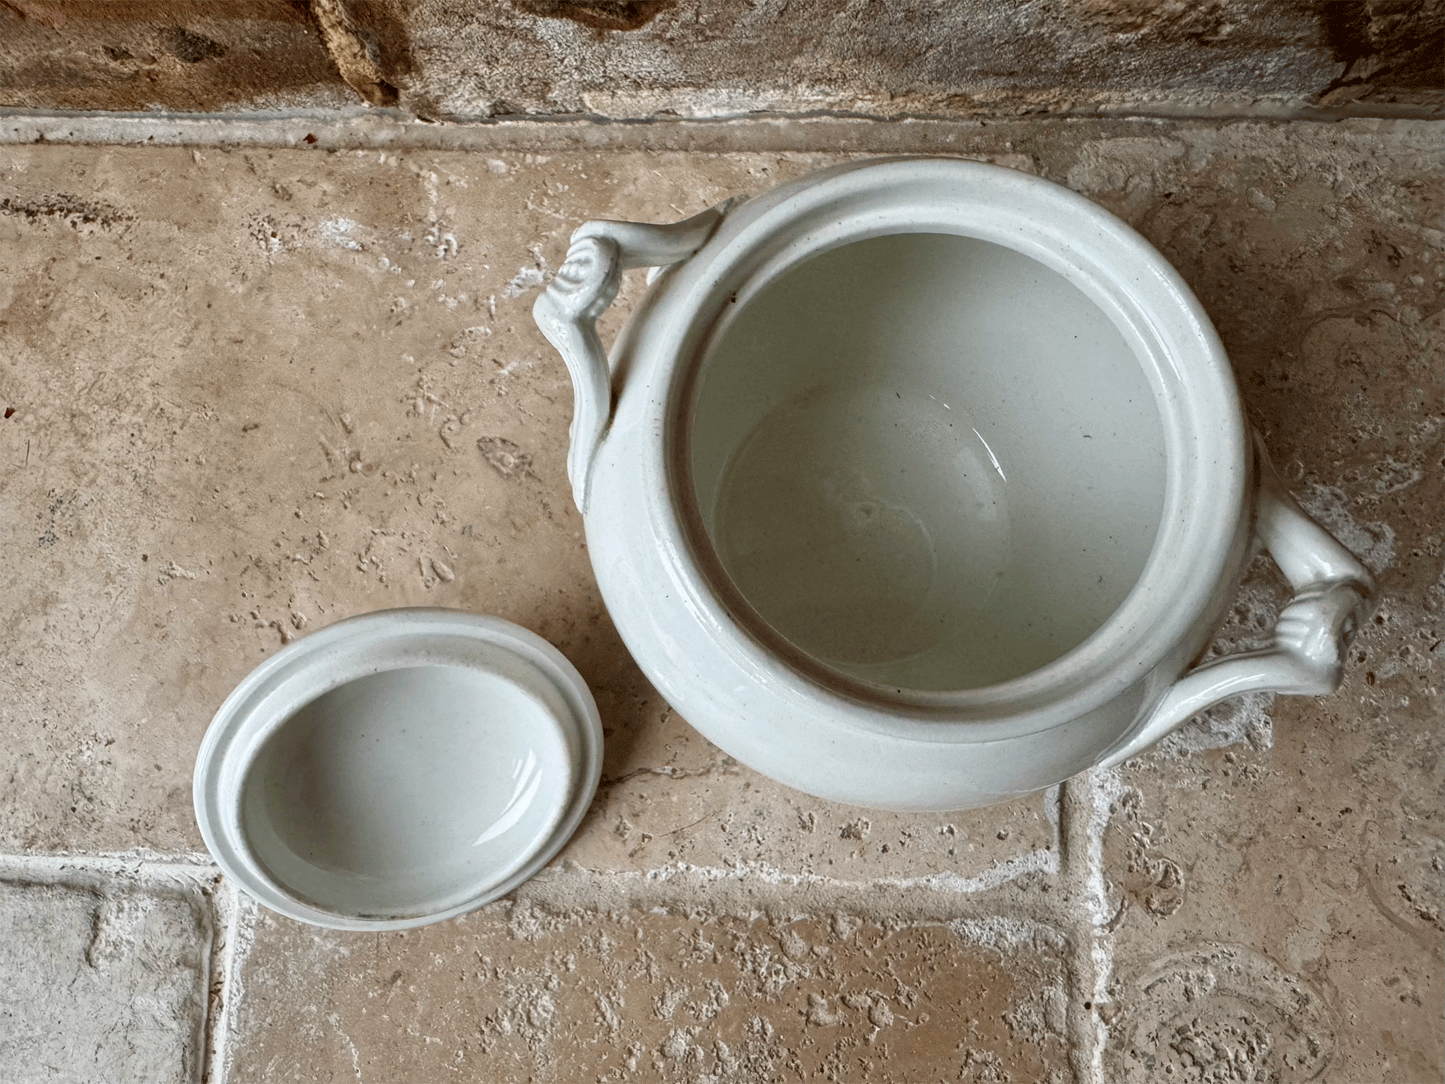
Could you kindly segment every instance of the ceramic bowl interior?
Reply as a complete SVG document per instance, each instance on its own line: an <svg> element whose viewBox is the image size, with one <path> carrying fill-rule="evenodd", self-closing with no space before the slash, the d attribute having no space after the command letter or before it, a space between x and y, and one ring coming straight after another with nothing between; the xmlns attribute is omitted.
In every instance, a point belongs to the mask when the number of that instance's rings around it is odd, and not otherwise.
<svg viewBox="0 0 1445 1084"><path fill-rule="evenodd" d="M811 659L854 680L916 690L967 690L1019 678L1067 654L1105 624L1140 578L1159 529L1166 484L1165 436L1155 396L1142 365L1107 314L1063 276L1015 250L980 239L941 233L898 233L845 243L794 266L719 321L703 356L690 418L690 471L703 530L731 584L759 620Z"/></svg>
<svg viewBox="0 0 1445 1084"><path fill-rule="evenodd" d="M476 895L480 886L502 882L553 833L575 784L566 740L552 708L510 676L483 668L434 665L383 670L346 681L293 710L271 733L247 767L241 787L241 830L253 858L285 894L326 913L389 921L439 913Z"/></svg>

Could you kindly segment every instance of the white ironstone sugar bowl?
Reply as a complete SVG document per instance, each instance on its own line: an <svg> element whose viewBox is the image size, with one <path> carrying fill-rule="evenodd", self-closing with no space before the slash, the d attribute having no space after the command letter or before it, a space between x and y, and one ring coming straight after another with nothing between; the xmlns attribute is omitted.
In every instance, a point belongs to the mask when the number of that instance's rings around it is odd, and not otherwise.
<svg viewBox="0 0 1445 1084"><path fill-rule="evenodd" d="M575 232L566 262L533 310L540 327L568 364L576 393L569 471L604 601L634 658L674 708L720 747L761 772L814 795L877 808L937 810L989 804L1134 755L1213 702L1253 690L1323 695L1339 685L1343 649L1374 591L1369 573L1290 499L1247 426L1223 346L1198 302L1165 259L1122 221L1062 187L1018 172L947 158L849 164L670 226L592 221ZM1266 546L1295 590L1265 649L1194 665L1211 638L1255 544ZM615 296L622 268L663 267L607 358L594 322Z"/></svg>

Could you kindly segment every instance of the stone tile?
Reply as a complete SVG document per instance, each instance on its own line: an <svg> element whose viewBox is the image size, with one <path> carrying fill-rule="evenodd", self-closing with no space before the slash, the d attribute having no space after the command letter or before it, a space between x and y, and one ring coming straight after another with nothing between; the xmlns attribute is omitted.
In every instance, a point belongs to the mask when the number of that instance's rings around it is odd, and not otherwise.
<svg viewBox="0 0 1445 1084"><path fill-rule="evenodd" d="M1440 1079L1445 1063L1439 1009L1445 994L1445 930L1439 910L1445 893L1445 817L1440 812L1439 709L1397 710L1369 725L1353 724L1337 709L1277 701L1273 709L1273 747L1239 746L1132 765L1121 772L1104 854L1116 912L1107 1065L1111 1080L1156 1080L1169 1064L1181 1080L1208 1079L1223 1058L1263 1079L1419 1084Z"/></svg>
<svg viewBox="0 0 1445 1084"><path fill-rule="evenodd" d="M0 881L0 1056L0 1080L85 1083L97 1081L197 1082L202 1077L212 931L209 914L200 901L181 892L119 884L90 886Z"/></svg>
<svg viewBox="0 0 1445 1084"><path fill-rule="evenodd" d="M1214 316L1234 362L1250 413L1305 504L1377 572L1382 602L1354 645L1343 690L1320 700L1256 696L1219 708L1117 774L1104 846L1105 870L1118 907L1106 1069L1111 1080L1212 1079L1227 1071L1242 1079L1424 1082L1445 1073L1439 1015L1444 990L1445 768L1437 752L1445 655L1441 649L1445 418L1442 383L1440 185L1401 159L1388 168L1332 143L1265 163L1216 153L1166 199L1113 190L1113 199L1175 260ZM1219 646L1232 650L1258 641L1272 622L1285 591L1262 559L1244 588ZM1193 185L1214 184L1215 196L1202 198Z"/></svg>
<svg viewBox="0 0 1445 1084"><path fill-rule="evenodd" d="M0 585L13 621L6 633L5 772L0 774L0 842L13 849L198 848L189 807L189 771L205 723L233 683L277 646L306 630L356 612L396 605L452 605L511 617L558 641L600 691L614 731L633 727L632 702L606 696L609 682L630 696L640 681L600 608L563 474L571 394L564 369L531 326L529 294L586 209L604 210L626 190L634 210L664 218L750 180L744 164L723 165L706 184L689 168L633 184L639 161L409 160L371 154L334 156L79 150L56 155L0 150L8 201L0 226L9 257L0 273L0 379L5 398L3 546L9 558Z"/></svg>
<svg viewBox="0 0 1445 1084"><path fill-rule="evenodd" d="M344 935L304 928L279 918L263 917L241 977L245 993L236 1024L231 1080L271 1081L348 1078L396 1081L771 1081L1071 1081L1064 1042L1063 939L1054 931L1007 920L969 925L930 921L894 925L842 913L774 919L648 909L554 911L520 903L496 905L451 924L383 936Z"/></svg>

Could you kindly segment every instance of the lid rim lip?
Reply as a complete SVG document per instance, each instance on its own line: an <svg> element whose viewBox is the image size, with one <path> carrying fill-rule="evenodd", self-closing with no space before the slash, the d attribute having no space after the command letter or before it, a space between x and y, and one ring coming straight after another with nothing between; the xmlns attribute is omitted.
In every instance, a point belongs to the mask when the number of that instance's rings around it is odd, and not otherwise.
<svg viewBox="0 0 1445 1084"><path fill-rule="evenodd" d="M376 931L406 929L458 917L510 893L544 867L570 839L590 806L601 777L602 727L594 697L575 667L555 646L526 628L504 619L445 608L398 608L361 614L338 621L282 649L244 676L217 711L200 746L193 779L193 803L198 826L213 860L246 894L273 911L310 924L334 929ZM379 643L438 635L458 637L505 651L537 673L567 706L565 714L551 713L571 758L570 792L548 830L524 852L526 858L499 881L487 881L460 901L434 910L393 916L373 916L329 910L298 900L255 862L239 828L240 785L255 753L275 729L280 720L256 720L259 710L287 684L345 657ZM469 666L468 660L438 653L434 664ZM392 668L381 664L365 672L378 672Z"/></svg>

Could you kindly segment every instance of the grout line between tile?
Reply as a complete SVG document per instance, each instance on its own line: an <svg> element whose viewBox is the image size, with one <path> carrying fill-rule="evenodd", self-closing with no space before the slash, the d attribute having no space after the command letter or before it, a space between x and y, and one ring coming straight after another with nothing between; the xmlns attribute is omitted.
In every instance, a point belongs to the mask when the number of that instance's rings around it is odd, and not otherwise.
<svg viewBox="0 0 1445 1084"><path fill-rule="evenodd" d="M968 895L999 887L1031 873L1057 874L1059 861L1057 850L1037 849L1005 859L968 878L950 871L907 877L883 876L859 880L851 880L812 873L790 873L764 863L740 862L724 867L702 866L679 862L658 869L646 871L616 871L616 876L638 876L653 882L663 882L681 876L707 882L720 882L744 879L784 887L807 888L812 887L833 888L845 892L880 888L945 892Z"/></svg>
<svg viewBox="0 0 1445 1084"><path fill-rule="evenodd" d="M1108 927L1108 891L1103 866L1103 837L1109 821L1109 805L1115 792L1114 773L1094 770L1069 779L1061 788L1061 881L1071 903L1070 914L1072 987L1067 1017L1071 1061L1078 1084L1106 1084L1102 1057L1107 1034L1099 1010L1107 1001L1112 965L1112 939Z"/></svg>
<svg viewBox="0 0 1445 1084"><path fill-rule="evenodd" d="M567 863L545 870L515 891L509 899L563 910L619 910L635 907L704 907L710 911L742 916L762 914L778 917L834 910L886 920L979 920L1008 913L1021 921L1063 930L1059 913L1027 888L1032 881L1058 873L1058 848L1021 855L970 878L950 875L846 881L814 874L794 874L751 863L725 868L678 865L651 871L604 871Z"/></svg>
<svg viewBox="0 0 1445 1084"><path fill-rule="evenodd" d="M203 1081L207 1084L226 1084L229 1078L233 1036L244 988L239 974L254 944L254 930L258 915L258 906L227 879L222 878L215 893L214 903L223 931L216 960L210 1007Z"/></svg>
<svg viewBox="0 0 1445 1084"><path fill-rule="evenodd" d="M1056 836L1053 847L1020 854L968 878L954 873L848 881L812 874L793 874L755 863L723 868L681 865L653 871L608 871L566 864L546 870L508 897L517 903L569 909L615 909L662 906L745 915L795 916L823 911L850 913L902 924L943 921L967 939L988 943L1049 938L1076 941L1074 911L1029 889L1040 878L1071 877L1069 790L1065 786L1049 794ZM93 854L0 855L0 878L52 882L87 882L117 878L141 885L189 889L203 896L212 921L201 1078L204 1084L227 1084L235 1051L237 1022L245 994L243 972L261 910L203 854L168 855L137 851ZM1081 1084L1099 1084L1099 1078L1080 1076Z"/></svg>
<svg viewBox="0 0 1445 1084"><path fill-rule="evenodd" d="M143 885L196 888L219 873L208 854L191 852L178 854L136 850L121 852L31 854L0 854L0 879L27 878L61 881L67 878L90 876L124 877Z"/></svg>
<svg viewBox="0 0 1445 1084"><path fill-rule="evenodd" d="M1001 125L1062 125L1125 120L1141 124L1178 125L1352 123L1368 127L1418 125L1427 130L1440 125L1436 116L1371 116L1305 115L1295 111L1247 111L1210 115L1142 110L1097 113L961 118L926 116L877 117L835 113L758 115L672 120L615 120L599 117L506 118L440 123L424 122L398 109L292 110L267 113L163 114L44 111L0 109L0 145L54 144L85 145L296 148L318 150L438 151L595 150L814 152L844 151L914 153L955 149Z"/></svg>

